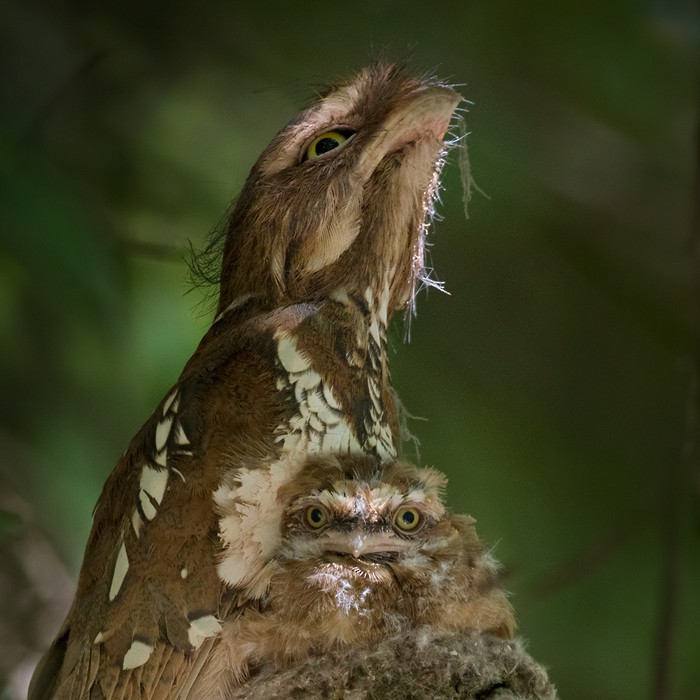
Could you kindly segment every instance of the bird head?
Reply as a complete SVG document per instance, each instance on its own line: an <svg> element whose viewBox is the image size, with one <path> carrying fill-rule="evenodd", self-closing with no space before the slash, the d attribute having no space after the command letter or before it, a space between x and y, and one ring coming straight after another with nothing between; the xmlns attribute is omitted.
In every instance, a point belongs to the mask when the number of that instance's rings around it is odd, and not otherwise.
<svg viewBox="0 0 700 700"><path fill-rule="evenodd" d="M285 492L291 497L283 518L284 556L294 560L306 560L322 565L330 563L368 571L394 566L418 566L427 553L445 547L458 533L446 520L446 511L441 498L446 478L433 469L421 469L402 463L379 465L373 457L348 457L321 457L313 459L279 497L284 498Z"/></svg>
<svg viewBox="0 0 700 700"><path fill-rule="evenodd" d="M461 96L440 82L407 76L403 69L393 64L377 64L325 92L276 135L253 167L225 228L219 313L249 296L263 297L275 306L322 299L339 292L366 296L369 289L387 312L387 316L411 299L422 271L424 237L439 184L438 178L446 149L443 139Z"/></svg>
<svg viewBox="0 0 700 700"><path fill-rule="evenodd" d="M449 513L442 502L446 478L435 469L420 469L404 462L381 463L369 456L313 456L302 470L278 495L287 502L282 519L282 543L276 559L277 572L271 577L270 608L284 611L283 617L299 630L310 628L329 641L368 640L405 624L429 625L439 630L478 629L509 637L514 629L512 609L500 585L498 566L481 545L471 517Z"/></svg>

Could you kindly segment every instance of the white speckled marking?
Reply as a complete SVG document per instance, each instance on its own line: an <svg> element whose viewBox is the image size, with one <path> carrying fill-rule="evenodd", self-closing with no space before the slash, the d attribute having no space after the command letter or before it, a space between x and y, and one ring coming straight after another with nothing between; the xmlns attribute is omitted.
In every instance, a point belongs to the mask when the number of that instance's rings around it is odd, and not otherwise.
<svg viewBox="0 0 700 700"><path fill-rule="evenodd" d="M331 387L325 384L323 386L323 392L324 398L328 406L333 409L339 411L341 408L341 406L333 391Z"/></svg>
<svg viewBox="0 0 700 700"><path fill-rule="evenodd" d="M175 387L168 396L165 400L163 405L162 414L164 417L170 410L172 406L173 408L173 412L177 412L177 406L173 406L177 398L179 404L179 387Z"/></svg>
<svg viewBox="0 0 700 700"><path fill-rule="evenodd" d="M335 301L341 304L346 305L350 303L349 297L346 288L339 288L330 294L330 298Z"/></svg>
<svg viewBox="0 0 700 700"><path fill-rule="evenodd" d="M370 334L377 344L377 345L381 345L381 337L379 325L377 319L373 318L370 324L369 329Z"/></svg>
<svg viewBox="0 0 700 700"><path fill-rule="evenodd" d="M145 491L141 490L139 492L139 498L142 510L145 516L149 521L154 519L157 513L156 509Z"/></svg>
<svg viewBox="0 0 700 700"><path fill-rule="evenodd" d="M176 444L184 446L190 445L190 442L186 435L182 426L180 422L178 421L175 428L175 434L174 439Z"/></svg>
<svg viewBox="0 0 700 700"><path fill-rule="evenodd" d="M132 514L131 519L132 527L137 538L140 537L141 528L143 524L143 521L137 509L135 509Z"/></svg>
<svg viewBox="0 0 700 700"><path fill-rule="evenodd" d="M366 588L357 592L348 579L345 567L338 564L330 563L321 568L318 572L308 577L309 584L324 590L336 590L336 604L339 611L348 616L353 611L362 615L367 614L364 610L366 599L371 593L371 588Z"/></svg>
<svg viewBox="0 0 700 700"><path fill-rule="evenodd" d="M325 385L319 373L313 369L308 359L299 351L294 337L281 334L277 336L279 362L287 373L287 381L278 382L278 388L292 388L299 412L290 418L289 422L276 427L276 442L281 442L284 451L303 450L310 453L323 452L360 453L362 449L350 425L345 419L341 406L331 387Z"/></svg>
<svg viewBox="0 0 700 700"><path fill-rule="evenodd" d="M187 578L188 574L188 570L186 568L182 568L180 572L180 575L183 580Z"/></svg>
<svg viewBox="0 0 700 700"><path fill-rule="evenodd" d="M125 544L122 539L119 551L115 563L114 571L109 593L109 600L112 601L118 594L129 568L129 563Z"/></svg>
<svg viewBox="0 0 700 700"><path fill-rule="evenodd" d="M206 638L215 636L221 632L221 625L217 619L212 615L206 615L191 621L188 631L188 639L193 648L198 649Z"/></svg>
<svg viewBox="0 0 700 700"><path fill-rule="evenodd" d="M144 642L138 640L134 640L123 658L122 670L127 670L137 668L143 665L147 662L154 650L154 647Z"/></svg>
<svg viewBox="0 0 700 700"><path fill-rule="evenodd" d="M282 335L277 338L277 350L279 359L284 369L289 373L300 373L309 370L311 367L309 360L298 351L295 338Z"/></svg>
<svg viewBox="0 0 700 700"><path fill-rule="evenodd" d="M390 427L387 423L383 405L381 399L381 388L378 380L385 370L380 359L380 349L385 345L385 336L388 312L389 292L389 284L385 282L384 288L377 301L374 297L370 286L365 291L365 299L371 314L368 342L370 351L368 354L371 365L372 371L367 374L367 387L371 404L368 417L365 418L364 427L367 435L365 447L375 450L382 460L396 459L397 453Z"/></svg>
<svg viewBox="0 0 700 700"><path fill-rule="evenodd" d="M279 461L253 469L233 469L227 473L213 496L219 516L219 533L224 549L224 555L217 567L218 576L230 587L246 587L255 579L273 555L281 539L280 528L283 506L277 499L278 490L290 481L299 472L306 460L307 454L304 450L283 456Z"/></svg>
<svg viewBox="0 0 700 700"><path fill-rule="evenodd" d="M158 469L154 468L149 465L143 465L141 475L139 497L144 514L148 520L152 520L156 514L156 509L151 499L153 499L159 506L164 496L169 476L169 472L164 469Z"/></svg>
<svg viewBox="0 0 700 700"><path fill-rule="evenodd" d="M388 278L385 282L384 288L379 298L378 313L379 320L383 325L386 328L388 321L388 310L389 296L390 294L389 289Z"/></svg>
<svg viewBox="0 0 700 700"><path fill-rule="evenodd" d="M156 428L155 442L156 448L156 452L161 452L164 448L171 431L173 420L173 414L168 414L159 422Z"/></svg>
<svg viewBox="0 0 700 700"><path fill-rule="evenodd" d="M155 463L160 466L165 468L167 465L167 455L168 451L166 446L161 452L156 453L155 459Z"/></svg>

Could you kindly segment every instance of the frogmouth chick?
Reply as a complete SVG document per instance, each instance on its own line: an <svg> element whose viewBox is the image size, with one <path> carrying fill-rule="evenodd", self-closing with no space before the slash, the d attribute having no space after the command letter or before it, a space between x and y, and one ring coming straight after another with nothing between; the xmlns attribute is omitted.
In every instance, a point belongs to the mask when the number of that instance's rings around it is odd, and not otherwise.
<svg viewBox="0 0 700 700"><path fill-rule="evenodd" d="M285 505L281 523L282 541L274 560L267 593L256 608L246 609L227 626L213 657L213 675L204 674L198 691L205 697L216 697L224 675L232 686L244 679L252 668L266 664L283 664L344 646L362 647L399 631L427 627L431 633L484 632L510 639L515 631L514 613L499 582L497 565L480 543L470 516L452 514L444 506L442 492L447 479L439 472L399 462L380 465L373 457L324 457L311 458L296 478L281 490L279 496Z"/></svg>

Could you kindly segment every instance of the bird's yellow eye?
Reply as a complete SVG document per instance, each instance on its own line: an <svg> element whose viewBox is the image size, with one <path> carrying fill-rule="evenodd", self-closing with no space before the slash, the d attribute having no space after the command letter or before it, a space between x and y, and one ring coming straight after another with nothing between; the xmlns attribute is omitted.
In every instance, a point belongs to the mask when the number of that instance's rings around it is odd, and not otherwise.
<svg viewBox="0 0 700 700"><path fill-rule="evenodd" d="M325 132L317 136L307 147L305 151L303 160L311 160L319 157L339 147L349 139L353 132L349 130L338 130Z"/></svg>
<svg viewBox="0 0 700 700"><path fill-rule="evenodd" d="M400 507L397 511L394 517L394 524L399 530L407 532L414 531L422 524L422 518L420 513L416 508L410 507Z"/></svg>
<svg viewBox="0 0 700 700"><path fill-rule="evenodd" d="M305 512L305 521L312 529L318 529L326 525L328 521L328 513L325 507L317 504L308 507Z"/></svg>

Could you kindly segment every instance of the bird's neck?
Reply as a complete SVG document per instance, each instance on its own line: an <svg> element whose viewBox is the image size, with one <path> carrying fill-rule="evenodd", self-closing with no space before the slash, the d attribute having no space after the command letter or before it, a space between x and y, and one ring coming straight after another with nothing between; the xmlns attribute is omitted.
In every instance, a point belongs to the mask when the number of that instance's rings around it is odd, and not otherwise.
<svg viewBox="0 0 700 700"><path fill-rule="evenodd" d="M322 299L299 300L295 303L279 305L261 296L247 295L238 297L217 319L209 335L215 346L217 336L239 337L250 332L271 338L272 344L268 346L276 377L275 386L278 395L291 412L275 430L275 441L284 452L302 450L311 453L374 454L383 460L396 459L399 451L398 407L391 381L387 357L387 327L390 311L388 286L366 285L364 289L339 287Z"/></svg>
<svg viewBox="0 0 700 700"><path fill-rule="evenodd" d="M284 325L277 326L274 334L277 346L278 364L282 377L279 386L288 393L299 406L298 411L279 435L285 451L301 447L312 452L375 454L383 460L396 459L399 444L395 398L391 383L386 351L387 305L384 299L368 292L364 294L339 289L322 302L296 306L295 313L303 306L303 318L291 328L286 322L292 307L283 313Z"/></svg>

